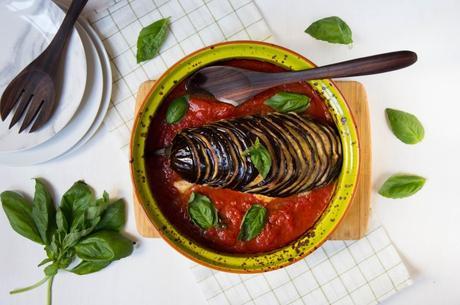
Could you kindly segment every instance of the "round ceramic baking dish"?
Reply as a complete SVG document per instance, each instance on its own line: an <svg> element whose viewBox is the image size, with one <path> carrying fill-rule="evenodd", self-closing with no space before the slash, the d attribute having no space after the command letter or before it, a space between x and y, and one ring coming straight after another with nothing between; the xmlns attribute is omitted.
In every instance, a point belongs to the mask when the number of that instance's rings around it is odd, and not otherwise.
<svg viewBox="0 0 460 305"><path fill-rule="evenodd" d="M313 63L304 57L288 49L268 43L249 41L238 41L217 44L197 51L185 57L170 68L158 79L143 103L135 119L131 137L131 157L130 162L132 179L135 193L147 216L165 240L178 251L196 262L215 269L231 272L244 273L262 272L280 268L288 265L308 255L322 244L335 229L345 214L353 196L356 184L359 166L359 145L356 127L348 105L340 92L332 81L327 79L308 82L316 92L320 94L330 113L340 134L343 151L343 164L332 198L328 206L314 226L298 239L283 247L270 252L244 255L224 253L203 246L185 235L171 224L158 206L150 187L150 183L155 183L154 179L146 179L146 164L144 158L144 152L146 148L146 138L151 122L155 117L157 109L171 90L180 82L199 69L217 62L233 59L249 59L268 62L289 70L300 70L315 67Z"/></svg>

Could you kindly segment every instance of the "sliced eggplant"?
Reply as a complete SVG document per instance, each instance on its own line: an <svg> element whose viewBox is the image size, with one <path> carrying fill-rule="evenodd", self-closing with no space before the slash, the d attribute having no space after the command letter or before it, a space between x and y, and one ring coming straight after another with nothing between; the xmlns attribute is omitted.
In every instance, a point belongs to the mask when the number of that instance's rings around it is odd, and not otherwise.
<svg viewBox="0 0 460 305"><path fill-rule="evenodd" d="M342 162L342 148L339 136L335 128L294 113L271 113L264 115L256 115L243 117L231 120L222 120L197 128L184 129L174 138L169 157L171 166L183 179L192 183L202 184L220 188L227 188L245 192L275 197L286 197L311 190L328 184L335 180L340 173ZM250 157L244 152L253 145L257 138L268 151L272 162L270 170L264 179L260 176Z"/></svg>

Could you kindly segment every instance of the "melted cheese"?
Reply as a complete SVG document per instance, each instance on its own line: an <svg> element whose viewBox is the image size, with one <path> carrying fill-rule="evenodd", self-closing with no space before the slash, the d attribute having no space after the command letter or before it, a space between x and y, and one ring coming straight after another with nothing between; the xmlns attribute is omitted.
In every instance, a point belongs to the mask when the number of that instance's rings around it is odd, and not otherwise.
<svg viewBox="0 0 460 305"><path fill-rule="evenodd" d="M180 193L184 193L188 190L193 186L193 184L188 182L184 180L181 180L174 182L174 186Z"/></svg>

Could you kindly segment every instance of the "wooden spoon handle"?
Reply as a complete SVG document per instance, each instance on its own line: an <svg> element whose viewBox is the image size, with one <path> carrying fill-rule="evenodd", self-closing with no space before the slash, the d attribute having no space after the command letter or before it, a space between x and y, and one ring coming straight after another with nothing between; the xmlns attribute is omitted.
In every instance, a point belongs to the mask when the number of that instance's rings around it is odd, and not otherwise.
<svg viewBox="0 0 460 305"><path fill-rule="evenodd" d="M296 72L285 72L269 74L265 77L257 82L257 86L269 87L300 81L319 79L343 77L358 76L382 73L399 69L409 66L417 61L417 54L411 51L398 51L396 52L392 52L341 62L329 65Z"/></svg>
<svg viewBox="0 0 460 305"><path fill-rule="evenodd" d="M83 9L89 0L73 0L68 10L62 23L53 39L47 49L42 53L41 57L40 62L48 71L52 72L57 71L58 62L65 46L73 30L74 25Z"/></svg>

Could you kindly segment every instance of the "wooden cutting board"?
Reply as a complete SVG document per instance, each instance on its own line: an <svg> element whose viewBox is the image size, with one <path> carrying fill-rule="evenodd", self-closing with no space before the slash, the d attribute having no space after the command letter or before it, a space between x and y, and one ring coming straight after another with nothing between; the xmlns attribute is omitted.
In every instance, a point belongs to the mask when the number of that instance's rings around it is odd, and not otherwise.
<svg viewBox="0 0 460 305"><path fill-rule="evenodd" d="M361 238L366 234L370 212L371 188L371 136L369 115L366 91L361 83L353 81L339 81L335 83L347 101L357 125L360 143L360 167L356 191L352 200L351 205L344 218L330 238L336 240L355 240ZM134 198L134 206L137 230L142 236L150 238L156 238L160 236L146 215L142 207L137 198ZM155 81L146 81L139 88L136 100L136 113L152 87Z"/></svg>

